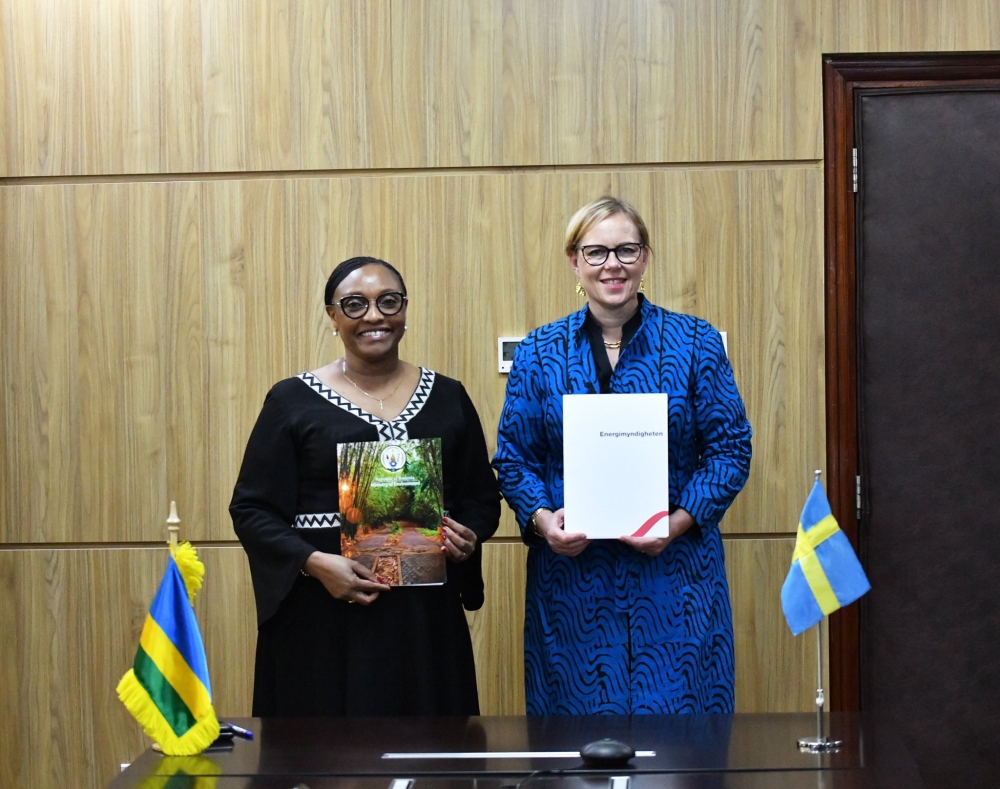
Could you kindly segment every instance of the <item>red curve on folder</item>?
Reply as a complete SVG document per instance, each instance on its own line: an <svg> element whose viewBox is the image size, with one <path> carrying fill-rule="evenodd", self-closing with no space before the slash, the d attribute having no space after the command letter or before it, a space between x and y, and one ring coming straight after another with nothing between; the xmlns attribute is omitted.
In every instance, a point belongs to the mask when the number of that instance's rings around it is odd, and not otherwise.
<svg viewBox="0 0 1000 789"><path fill-rule="evenodd" d="M654 515L645 522L637 531L633 533L632 537L640 537L644 536L663 518L669 515L669 511L663 511Z"/></svg>

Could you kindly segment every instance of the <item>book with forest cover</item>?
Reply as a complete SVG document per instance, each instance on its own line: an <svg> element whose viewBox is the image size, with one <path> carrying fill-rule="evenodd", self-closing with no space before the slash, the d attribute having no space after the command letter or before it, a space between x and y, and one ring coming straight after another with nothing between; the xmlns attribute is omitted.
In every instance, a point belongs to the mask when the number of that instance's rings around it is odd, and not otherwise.
<svg viewBox="0 0 1000 789"><path fill-rule="evenodd" d="M391 586L429 585L442 584L446 581L446 566L442 520L444 514L441 442L440 438L398 441L345 443L338 446L339 494L342 555L363 564L373 571L379 581Z"/></svg>

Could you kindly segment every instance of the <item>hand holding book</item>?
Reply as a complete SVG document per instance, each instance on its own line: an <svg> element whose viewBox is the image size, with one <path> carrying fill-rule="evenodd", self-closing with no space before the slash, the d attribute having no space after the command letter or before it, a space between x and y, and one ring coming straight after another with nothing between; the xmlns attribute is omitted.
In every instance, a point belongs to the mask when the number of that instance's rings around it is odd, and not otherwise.
<svg viewBox="0 0 1000 789"><path fill-rule="evenodd" d="M583 533L566 533L564 519L564 509L562 508L554 512L544 508L536 511L532 517L535 529L547 542L552 550L558 554L572 557L576 556L586 548L590 541Z"/></svg>
<svg viewBox="0 0 1000 789"><path fill-rule="evenodd" d="M370 604L377 598L379 593L390 591L390 586L376 582L374 573L362 564L338 555L315 551L308 558L303 568L308 575L316 577L333 597L352 603Z"/></svg>
<svg viewBox="0 0 1000 789"><path fill-rule="evenodd" d="M442 521L444 528L444 542L442 549L451 561L460 562L467 560L474 553L477 542L477 537L474 531L445 515Z"/></svg>
<svg viewBox="0 0 1000 789"><path fill-rule="evenodd" d="M657 556L676 538L688 530L695 522L692 516L685 509L679 508L669 515L668 524L669 534L664 537L638 537L627 535L618 539L640 552L653 557Z"/></svg>

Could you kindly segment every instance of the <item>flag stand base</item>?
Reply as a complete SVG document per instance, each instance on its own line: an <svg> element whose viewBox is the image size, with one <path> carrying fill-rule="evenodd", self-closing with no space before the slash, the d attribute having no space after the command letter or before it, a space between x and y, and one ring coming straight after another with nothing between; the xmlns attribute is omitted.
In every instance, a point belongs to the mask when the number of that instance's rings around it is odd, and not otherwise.
<svg viewBox="0 0 1000 789"><path fill-rule="evenodd" d="M843 740L829 740L825 738L800 738L797 742L799 751L805 753L829 753L839 751L843 744Z"/></svg>
<svg viewBox="0 0 1000 789"><path fill-rule="evenodd" d="M822 620L816 624L817 640L817 667L818 675L816 697L815 701L817 720L817 736L813 738L798 738L797 743L799 751L805 753L830 753L839 751L843 744L842 740L832 740L825 737L823 730L823 709L825 702L825 694L822 684L822 624Z"/></svg>

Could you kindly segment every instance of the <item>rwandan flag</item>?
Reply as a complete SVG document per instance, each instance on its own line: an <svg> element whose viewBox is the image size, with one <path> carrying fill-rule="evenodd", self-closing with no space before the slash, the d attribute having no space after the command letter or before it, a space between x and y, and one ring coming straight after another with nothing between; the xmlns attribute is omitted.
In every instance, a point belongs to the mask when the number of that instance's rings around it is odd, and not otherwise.
<svg viewBox="0 0 1000 789"><path fill-rule="evenodd" d="M222 770L210 757L197 756L167 756L154 764L150 774L141 779L136 785L137 789L216 789Z"/></svg>
<svg viewBox="0 0 1000 789"><path fill-rule="evenodd" d="M204 569L193 546L185 542L178 546L175 554L169 557L167 570L144 623L133 668L126 673L117 687L119 697L146 732L168 755L186 756L200 753L219 736L219 725L213 707L206 655L192 605L195 593L201 587Z"/></svg>
<svg viewBox="0 0 1000 789"><path fill-rule="evenodd" d="M870 590L870 585L846 535L842 532L833 516L822 486L817 479L802 511L790 570L784 582L781 593L782 607L790 629L797 635L838 609L854 601Z"/></svg>

